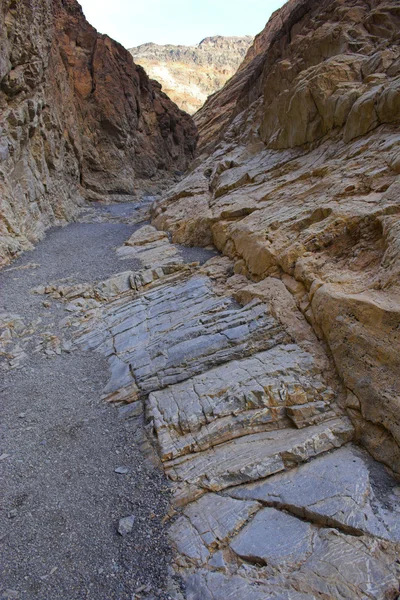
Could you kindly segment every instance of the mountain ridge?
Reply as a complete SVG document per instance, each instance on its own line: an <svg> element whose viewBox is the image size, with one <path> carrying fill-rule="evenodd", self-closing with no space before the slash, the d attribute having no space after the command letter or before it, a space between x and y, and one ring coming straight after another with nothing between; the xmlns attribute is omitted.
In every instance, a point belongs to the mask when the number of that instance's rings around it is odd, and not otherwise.
<svg viewBox="0 0 400 600"><path fill-rule="evenodd" d="M136 63L144 67L149 76L160 83L164 92L182 109L191 114L195 113L203 104L209 95L214 93L223 86L228 79L233 76L244 58L253 40L253 36L223 36L217 35L206 37L197 44L188 46L171 44L161 45L151 42L129 49Z"/></svg>

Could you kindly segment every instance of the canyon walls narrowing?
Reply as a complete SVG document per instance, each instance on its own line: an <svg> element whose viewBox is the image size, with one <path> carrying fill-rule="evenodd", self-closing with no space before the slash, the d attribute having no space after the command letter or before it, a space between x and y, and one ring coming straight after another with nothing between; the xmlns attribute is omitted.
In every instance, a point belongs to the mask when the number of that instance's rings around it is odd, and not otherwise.
<svg viewBox="0 0 400 600"><path fill-rule="evenodd" d="M175 171L183 171L192 157L196 141L196 129L190 117L178 109L140 67L134 64L128 51L105 35L101 35L86 21L81 8L75 0L4 0L0 7L0 197L0 263L5 262L40 238L48 226L70 220L84 198L127 198L147 189L151 193L161 181L170 180Z"/></svg>

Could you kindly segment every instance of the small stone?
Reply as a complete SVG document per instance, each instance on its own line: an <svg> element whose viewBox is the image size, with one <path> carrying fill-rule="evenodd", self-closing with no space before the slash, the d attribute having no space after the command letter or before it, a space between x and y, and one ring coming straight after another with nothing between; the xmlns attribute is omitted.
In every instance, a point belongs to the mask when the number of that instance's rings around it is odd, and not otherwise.
<svg viewBox="0 0 400 600"><path fill-rule="evenodd" d="M122 536L123 536L131 532L133 528L133 525L135 520L135 516L134 515L130 515L119 520L118 527L118 533Z"/></svg>
<svg viewBox="0 0 400 600"><path fill-rule="evenodd" d="M32 291L37 294L42 295L46 294L46 290L45 286L39 286L35 288Z"/></svg>
<svg viewBox="0 0 400 600"><path fill-rule="evenodd" d="M27 413L22 413L24 412L18 414L18 418L22 418L21 419L25 418L26 414Z"/></svg>
<svg viewBox="0 0 400 600"><path fill-rule="evenodd" d="M69 312L75 312L77 309L76 305L72 304L73 303L69 303L65 306L65 310Z"/></svg>
<svg viewBox="0 0 400 600"><path fill-rule="evenodd" d="M146 585L142 585L137 588L136 587L135 593L139 593L145 591L147 586Z"/></svg>
<svg viewBox="0 0 400 600"><path fill-rule="evenodd" d="M17 510L15 509L13 509L9 511L8 515L7 515L9 519L12 519L16 517L17 515Z"/></svg>
<svg viewBox="0 0 400 600"><path fill-rule="evenodd" d="M124 466L120 466L115 469L114 472L118 474L127 474L129 472L129 468L128 468Z"/></svg>
<svg viewBox="0 0 400 600"><path fill-rule="evenodd" d="M42 303L43 307L48 308L52 307L51 306L51 302L45 301Z"/></svg>
<svg viewBox="0 0 400 600"><path fill-rule="evenodd" d="M19 592L14 590L8 589L1 595L2 600L11 600L18 599L20 596Z"/></svg>
<svg viewBox="0 0 400 600"><path fill-rule="evenodd" d="M70 353L72 349L72 342L68 341L65 341L62 346L62 350L67 353Z"/></svg>
<svg viewBox="0 0 400 600"><path fill-rule="evenodd" d="M4 453L1 455L0 456L0 461L4 460L9 457L10 457L10 454Z"/></svg>

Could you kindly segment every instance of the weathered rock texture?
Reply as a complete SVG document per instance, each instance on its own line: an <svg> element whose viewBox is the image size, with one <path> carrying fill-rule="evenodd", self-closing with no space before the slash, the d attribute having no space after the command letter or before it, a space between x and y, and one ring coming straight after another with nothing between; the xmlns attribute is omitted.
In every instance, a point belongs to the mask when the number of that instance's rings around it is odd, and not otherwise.
<svg viewBox="0 0 400 600"><path fill-rule="evenodd" d="M127 259L128 269L103 281L73 285L67 281L35 290L58 299L68 313L61 325L73 333L73 347L96 350L108 359L110 375L103 399L119 404L119 417L129 419L143 450L154 457L153 447L171 482L173 497L170 536L174 551L174 570L185 579L187 600L263 599L288 600L395 600L399 595L400 488L393 474L400 477L399 382L399 287L400 245L399 208L400 10L397 1L335 0L291 0L257 39L236 77L202 109L202 152L189 175L153 208L153 225L144 222L116 252ZM0 331L11 369L21 364L29 328L16 314L4 313ZM195 250L182 250L177 243L206 246L212 242L226 256L215 256L201 265L188 262ZM55 340L48 340L45 352L61 351ZM141 208L137 218L147 220Z"/></svg>
<svg viewBox="0 0 400 600"><path fill-rule="evenodd" d="M263 33L258 36L242 67L221 92L210 99L198 114L201 154L190 173L154 210L154 225L170 231L175 242L202 245L212 243L235 262L234 271L261 283L272 276L281 280L321 341L326 342L346 391L345 407L356 429L356 437L372 454L400 476L400 336L399 274L400 270L400 6L396 0L342 1L291 0L273 16Z"/></svg>
<svg viewBox="0 0 400 600"><path fill-rule="evenodd" d="M175 170L184 170L194 150L196 133L192 120L175 106L147 76L142 68L134 64L128 51L106 36L101 36L87 22L76 0L21 0L17 2L3 1L0 10L0 261L4 261L39 238L46 227L72 218L83 198L126 197L147 188L151 190L159 180L168 178Z"/></svg>
<svg viewBox="0 0 400 600"><path fill-rule="evenodd" d="M180 248L153 227L144 223L118 252L128 251L127 257L136 259L137 271L119 273L108 280L86 285L50 286L43 291L63 300L70 315L63 324L75 330L75 343L82 348L95 350L108 358L111 375L103 398L119 405L119 417L130 420L144 452L154 456L153 445L172 484L173 502L169 534L174 551L174 570L184 578L187 600L264 599L388 600L398 597L400 530L400 487L378 462L354 444L355 431L342 406L346 393L332 362L282 280L270 276L251 284L244 275L233 273L233 262L227 257L213 257L204 264L185 264ZM140 436L143 424L149 434Z"/></svg>
<svg viewBox="0 0 400 600"><path fill-rule="evenodd" d="M129 50L137 63L144 67L147 73L162 84L163 91L182 109L191 114L195 113L204 103L210 95L221 89L227 80L235 74L253 40L253 36L235 37L214 36L206 38L197 45L191 46L158 45L153 43L144 44Z"/></svg>

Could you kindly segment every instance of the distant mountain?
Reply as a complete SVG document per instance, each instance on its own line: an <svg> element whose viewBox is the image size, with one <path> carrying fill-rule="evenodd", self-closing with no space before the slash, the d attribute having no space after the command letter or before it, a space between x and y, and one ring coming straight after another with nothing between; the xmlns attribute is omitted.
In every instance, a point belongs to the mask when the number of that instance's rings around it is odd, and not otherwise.
<svg viewBox="0 0 400 600"><path fill-rule="evenodd" d="M161 83L163 91L181 108L191 114L197 111L204 103L208 96L220 89L230 77L234 75L253 41L253 36L233 37L215 36L206 38L197 45L193 46L158 45L153 43L142 44L129 50L137 64L143 66L150 77L155 79Z"/></svg>

